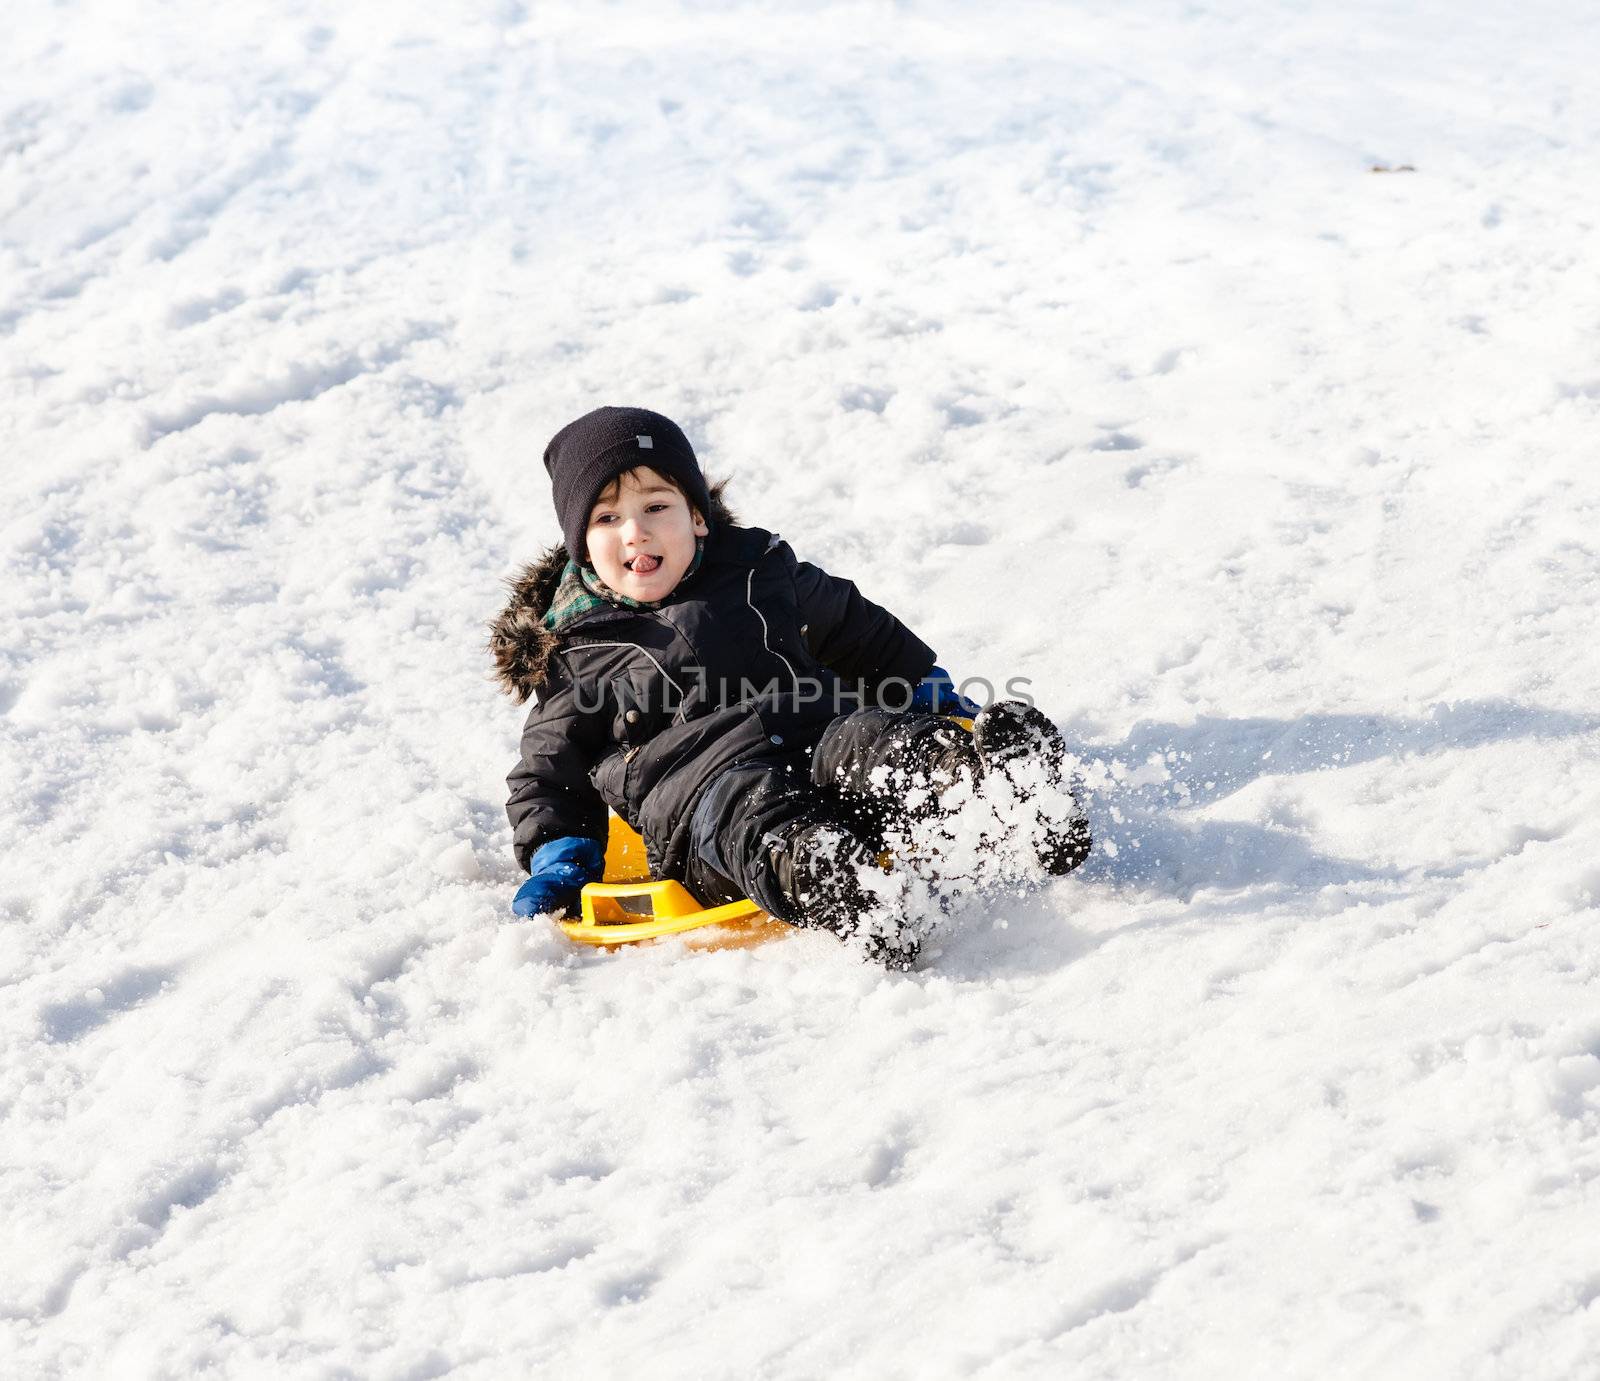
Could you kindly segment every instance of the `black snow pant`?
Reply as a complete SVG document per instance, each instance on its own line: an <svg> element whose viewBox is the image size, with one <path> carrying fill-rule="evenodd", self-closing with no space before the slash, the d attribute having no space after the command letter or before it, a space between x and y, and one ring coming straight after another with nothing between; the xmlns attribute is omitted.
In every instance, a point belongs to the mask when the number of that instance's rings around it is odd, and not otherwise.
<svg viewBox="0 0 1600 1381"><path fill-rule="evenodd" d="M941 814L940 788L964 775L974 779L980 770L971 735L960 725L942 716L868 708L834 719L810 750L746 760L719 773L708 786L692 817L686 885L707 906L747 897L780 920L799 921L800 909L787 889L782 849L805 825L822 824L841 828L874 854L883 849L886 833Z"/></svg>

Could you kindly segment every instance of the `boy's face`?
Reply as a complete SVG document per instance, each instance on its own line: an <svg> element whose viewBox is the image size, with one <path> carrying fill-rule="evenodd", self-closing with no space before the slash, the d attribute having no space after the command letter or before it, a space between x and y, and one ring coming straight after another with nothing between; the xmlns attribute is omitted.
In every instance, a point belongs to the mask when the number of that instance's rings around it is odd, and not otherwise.
<svg viewBox="0 0 1600 1381"><path fill-rule="evenodd" d="M702 516L693 510L684 495L668 480L650 468L641 466L625 473L601 494L590 513L585 537L589 559L600 579L613 591L640 602L657 602L670 594L683 577L694 557L696 536L706 536L709 530Z"/></svg>

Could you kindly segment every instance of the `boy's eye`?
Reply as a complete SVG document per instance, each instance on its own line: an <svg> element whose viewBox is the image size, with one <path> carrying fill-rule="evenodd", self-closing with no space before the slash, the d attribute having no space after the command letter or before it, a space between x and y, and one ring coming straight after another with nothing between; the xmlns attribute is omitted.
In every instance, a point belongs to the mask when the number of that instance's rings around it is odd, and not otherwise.
<svg viewBox="0 0 1600 1381"><path fill-rule="evenodd" d="M647 505L647 512L655 512L666 511L670 506L665 502L658 502Z"/></svg>
<svg viewBox="0 0 1600 1381"><path fill-rule="evenodd" d="M597 515L592 519L592 525L600 525L609 523L615 520L616 514L606 513Z"/></svg>

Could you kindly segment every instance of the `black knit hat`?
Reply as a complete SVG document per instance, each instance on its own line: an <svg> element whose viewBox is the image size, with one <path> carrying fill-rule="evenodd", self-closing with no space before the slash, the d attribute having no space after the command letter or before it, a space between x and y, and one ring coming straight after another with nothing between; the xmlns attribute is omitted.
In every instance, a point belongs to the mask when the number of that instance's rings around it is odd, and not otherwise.
<svg viewBox="0 0 1600 1381"><path fill-rule="evenodd" d="M544 452L544 463L551 479L553 500L569 557L580 562L587 560L585 538L589 517L599 493L615 478L636 467L647 466L675 481L702 518L710 515L710 495L694 451L681 429L667 417L647 409L607 406L593 410L562 428L552 439Z"/></svg>

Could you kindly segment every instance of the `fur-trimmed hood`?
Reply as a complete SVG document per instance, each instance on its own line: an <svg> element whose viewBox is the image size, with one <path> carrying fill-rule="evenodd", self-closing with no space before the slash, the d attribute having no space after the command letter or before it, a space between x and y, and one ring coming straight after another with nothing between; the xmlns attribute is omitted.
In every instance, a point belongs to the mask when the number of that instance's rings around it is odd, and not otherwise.
<svg viewBox="0 0 1600 1381"><path fill-rule="evenodd" d="M560 638L543 624L570 557L565 544L557 543L505 581L509 594L505 607L491 623L488 649L494 661L495 677L501 688L519 704L528 701L544 683L549 659ZM724 481L711 485L709 523L714 531L719 525L736 526L738 521L723 500Z"/></svg>

